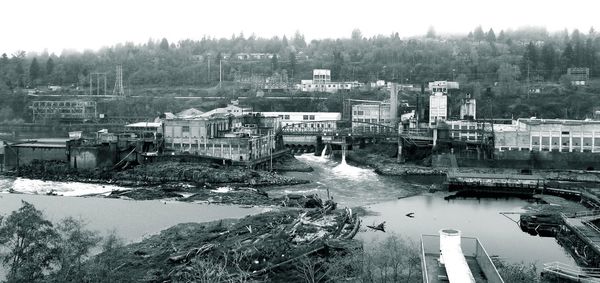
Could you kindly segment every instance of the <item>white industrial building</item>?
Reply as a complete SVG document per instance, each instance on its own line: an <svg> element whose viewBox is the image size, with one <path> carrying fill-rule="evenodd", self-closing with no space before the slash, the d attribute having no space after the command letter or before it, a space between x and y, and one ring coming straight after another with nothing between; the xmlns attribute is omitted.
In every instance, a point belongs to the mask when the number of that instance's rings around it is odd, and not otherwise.
<svg viewBox="0 0 600 283"><path fill-rule="evenodd" d="M494 125L495 143L495 148L500 151L511 150L546 151L571 152L600 152L600 121L586 120L541 119L531 118L526 119L519 119L515 121L510 125Z"/></svg>
<svg viewBox="0 0 600 283"><path fill-rule="evenodd" d="M281 127L302 128L309 127L313 127L325 129L336 129L337 121L341 121L341 113L337 112L254 112L266 117L279 117L281 122Z"/></svg>
<svg viewBox="0 0 600 283"><path fill-rule="evenodd" d="M430 98L429 121L430 127L435 126L438 120L441 121L446 121L448 116L448 102L447 95L449 89L458 89L459 87L458 82L439 81L429 82L429 89L431 92Z"/></svg>
<svg viewBox="0 0 600 283"><path fill-rule="evenodd" d="M476 101L473 97L472 99L470 94L467 94L460 107L460 119L469 120L476 120Z"/></svg>
<svg viewBox="0 0 600 283"><path fill-rule="evenodd" d="M349 91L353 89L362 87L364 85L356 81L350 82L331 82L331 71L327 69L313 69L313 80L301 80L300 84L295 87L304 92L320 92L335 93L339 91Z"/></svg>

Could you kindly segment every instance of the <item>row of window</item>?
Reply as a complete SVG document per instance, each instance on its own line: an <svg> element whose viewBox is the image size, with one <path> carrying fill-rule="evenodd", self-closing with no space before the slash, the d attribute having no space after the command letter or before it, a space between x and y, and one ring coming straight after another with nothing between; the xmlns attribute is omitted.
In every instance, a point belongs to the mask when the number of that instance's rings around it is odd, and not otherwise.
<svg viewBox="0 0 600 283"><path fill-rule="evenodd" d="M530 149L528 148L514 148L504 147L500 147L499 150L502 151L530 151ZM557 149L559 148L554 148L551 150L548 148L542 148L541 152L542 151L562 152L570 152L568 148L564 148L561 150ZM591 149L584 149L583 151L579 148L573 148L571 152L592 152ZM539 151L539 148L532 147L532 151Z"/></svg>
<svg viewBox="0 0 600 283"><path fill-rule="evenodd" d="M381 122L382 123L386 123L390 121L389 119L379 119L381 120L375 119L367 119L355 118L351 121L360 122L373 123L377 123Z"/></svg>
<svg viewBox="0 0 600 283"><path fill-rule="evenodd" d="M326 88L324 87L331 88L337 88L339 86L341 88L349 88L352 86L349 84L343 84L339 85L333 84L324 85L319 84L315 84L314 87L317 88ZM308 85L303 85L306 87L311 88L314 86L310 84Z"/></svg>
<svg viewBox="0 0 600 283"><path fill-rule="evenodd" d="M328 123L312 123L310 124L292 124L292 127L295 128L332 128L332 124Z"/></svg>

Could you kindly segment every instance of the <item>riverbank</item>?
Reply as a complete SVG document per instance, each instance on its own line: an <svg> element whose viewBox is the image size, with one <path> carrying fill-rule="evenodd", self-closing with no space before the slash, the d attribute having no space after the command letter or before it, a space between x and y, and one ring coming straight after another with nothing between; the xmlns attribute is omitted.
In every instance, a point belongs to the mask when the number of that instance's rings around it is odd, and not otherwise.
<svg viewBox="0 0 600 283"><path fill-rule="evenodd" d="M376 147L372 146L364 148L351 150L347 152L346 159L351 162L373 168L375 173L387 176L409 176L413 175L428 176L442 176L446 174L447 170L443 168L434 168L413 163L400 163L395 156L396 152L389 146L383 145Z"/></svg>
<svg viewBox="0 0 600 283"><path fill-rule="evenodd" d="M232 166L223 166L212 163L198 163L170 161L141 165L122 171L115 171L106 169L86 170L77 170L70 168L66 162L52 161L35 161L30 164L21 166L17 170L3 173L7 176L49 181L76 182L117 186L126 188L111 191L107 197L114 198L125 198L137 200L163 199L168 198L191 202L223 203L232 204L268 206L286 206L311 207L311 196L291 196L296 201L289 201L290 197L284 198L271 198L260 188L270 186L289 186L308 183L311 181L290 177L282 176L277 173ZM297 168L306 170L309 166L300 166L293 156L285 161L279 161L280 166L287 165L290 170ZM92 193L88 196L105 196L105 194L96 194ZM48 194L54 194L51 190Z"/></svg>
<svg viewBox="0 0 600 283"><path fill-rule="evenodd" d="M362 245L353 239L360 227L360 219L350 210L334 210L330 202L326 207L319 209L295 210L282 210L270 212L235 220L229 219L204 223L190 223L178 224L140 242L131 244L110 253L103 253L88 261L89 270L93 270L96 263L110 262L114 268L109 276L125 281L164 282L211 282L236 281L303 282L302 273L306 263L318 263L322 266L312 271L328 278L342 279L336 276L352 277L344 269L332 270L337 272L327 272L329 268L340 267L341 258L355 250L360 250Z"/></svg>

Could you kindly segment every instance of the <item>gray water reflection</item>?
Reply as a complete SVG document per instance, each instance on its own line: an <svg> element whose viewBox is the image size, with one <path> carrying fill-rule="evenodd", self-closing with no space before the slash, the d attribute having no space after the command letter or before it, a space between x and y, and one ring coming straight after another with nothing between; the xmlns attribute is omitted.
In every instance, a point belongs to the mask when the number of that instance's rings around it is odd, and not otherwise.
<svg viewBox="0 0 600 283"><path fill-rule="evenodd" d="M371 169L361 168L345 164L340 164L340 162L330 159L320 157L313 154L305 154L296 157L301 161L306 163L313 167L314 172L289 172L284 175L311 180L311 183L293 186L281 187L273 189L269 189L269 193L275 195L281 195L286 193L315 194L325 197L328 189L336 202L343 206L358 206L386 201L403 197L427 190L437 179L438 183L441 178L431 177L424 178L424 182L407 182L403 178L397 177L381 176L375 173ZM431 180L434 182L427 182Z"/></svg>
<svg viewBox="0 0 600 283"><path fill-rule="evenodd" d="M42 210L47 218L54 221L70 216L86 220L88 228L104 233L114 229L118 235L129 242L138 241L145 237L159 232L164 229L180 223L193 222L203 222L229 218L240 218L249 215L269 211L265 208L242 208L238 206L198 204L170 201L135 201L115 199L71 197L36 195L18 194L0 194L0 214L5 215L19 208L22 200L32 203L38 209Z"/></svg>
<svg viewBox="0 0 600 283"><path fill-rule="evenodd" d="M465 236L478 237L490 255L497 255L511 262L536 263L539 268L543 262L559 261L570 264L574 264L573 258L552 238L542 238L523 233L517 224L498 213L523 211L523 207L528 204L526 200L514 198L502 199L489 199L461 198L449 200L443 199L448 193L438 193L421 195L399 199L398 197L426 191L432 183L438 185L443 181L439 178L404 178L380 176L368 169L349 166L340 171L339 162L324 159L310 155L303 155L298 158L312 166L316 170L308 173L292 173L296 177L314 180L314 183L277 189L277 192L313 192L322 195L329 189L341 206L363 206L377 215L363 217L364 225L376 224L386 221L387 233L375 232L366 230L356 236L368 245L394 233L418 243L421 234L436 234L441 228L453 228L461 230ZM404 216L409 212L414 212L414 218Z"/></svg>

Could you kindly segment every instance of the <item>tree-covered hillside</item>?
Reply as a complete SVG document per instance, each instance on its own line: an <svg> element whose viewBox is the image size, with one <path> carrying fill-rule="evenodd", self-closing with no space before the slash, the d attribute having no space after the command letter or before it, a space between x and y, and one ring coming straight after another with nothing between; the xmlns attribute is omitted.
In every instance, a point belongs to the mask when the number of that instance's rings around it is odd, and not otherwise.
<svg viewBox="0 0 600 283"><path fill-rule="evenodd" d="M549 33L543 28L527 28L503 31L485 30L478 27L464 36L438 36L432 28L423 37L403 38L397 33L366 38L357 29L347 38L313 40L308 43L300 32L289 38L285 36L266 39L255 36L233 35L229 38L208 38L170 42L166 39L149 41L143 44L126 43L91 51L78 52L64 51L60 54L13 52L0 50L0 74L0 95L11 95L23 88L56 85L82 89L88 88L90 73L107 72L109 91L114 83L116 65L122 65L125 88L138 90L143 94L146 88L191 86L198 88L211 88L218 83L220 62L224 81L232 81L238 76L269 76L275 72L286 74L292 82L310 78L314 68L331 68L333 79L371 82L379 79L401 83L418 84L435 80L455 80L461 83L461 92L469 92L482 101L480 111L489 111L488 115L513 117L535 115L551 118L559 117L580 118L588 116L596 105L587 99L597 93L598 87L571 88L565 75L568 67L589 67L591 78L598 78L600 73L600 35L592 29L585 33L577 30ZM261 53L267 55L260 59L252 59L239 55ZM493 104L496 109L485 110L486 104ZM23 109L10 109L15 114Z"/></svg>

